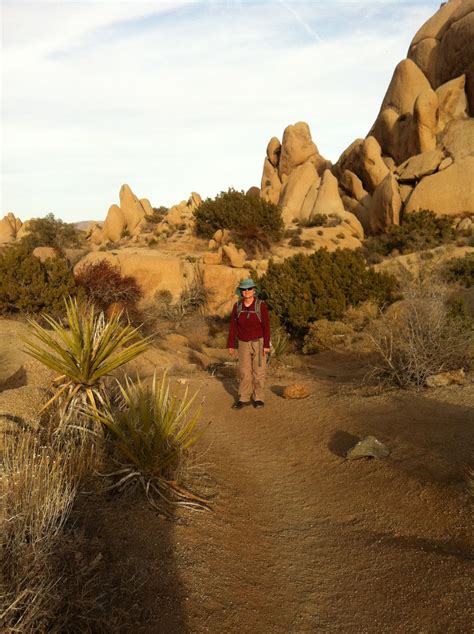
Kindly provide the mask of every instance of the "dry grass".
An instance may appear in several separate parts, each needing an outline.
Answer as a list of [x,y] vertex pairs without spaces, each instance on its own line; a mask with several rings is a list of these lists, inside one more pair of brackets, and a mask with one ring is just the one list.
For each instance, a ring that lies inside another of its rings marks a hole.
[[452,289],[434,276],[420,274],[415,278],[405,281],[403,292],[404,300],[394,305],[383,315],[368,326],[367,333],[377,358],[369,374],[369,378],[391,385],[420,388],[425,385],[428,376],[451,370],[462,368],[469,368],[473,357],[473,342],[472,325],[466,317],[455,312],[451,303]]
[[53,447],[42,445],[38,437],[27,432],[17,437],[5,437],[5,446],[3,470],[1,476],[1,504],[0,515],[2,540],[1,545],[2,595],[1,618],[7,631],[34,632],[51,631],[52,613],[59,600],[61,578],[55,574],[51,561],[72,508],[77,489],[77,480],[72,476],[69,456]]

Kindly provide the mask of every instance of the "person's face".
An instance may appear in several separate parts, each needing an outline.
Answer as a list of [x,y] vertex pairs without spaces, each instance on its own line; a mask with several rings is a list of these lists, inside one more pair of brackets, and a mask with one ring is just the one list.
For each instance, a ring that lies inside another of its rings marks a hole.
[[240,288],[242,295],[243,299],[249,299],[253,298],[255,291],[254,287],[250,287],[252,288],[244,289]]

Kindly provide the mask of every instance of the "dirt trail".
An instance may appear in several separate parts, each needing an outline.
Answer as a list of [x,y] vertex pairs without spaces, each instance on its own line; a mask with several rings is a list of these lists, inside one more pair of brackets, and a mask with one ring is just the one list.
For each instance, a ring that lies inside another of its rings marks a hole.
[[[206,395],[203,419],[211,424],[200,445],[207,450],[208,471],[216,495],[213,514],[179,513],[176,522],[164,521],[145,505],[113,497],[106,508],[90,508],[90,527],[106,544],[110,568],[120,585],[119,600],[127,615],[137,619],[123,631],[146,632],[242,632],[257,633],[310,632],[464,633],[472,631],[473,550],[468,496],[465,490],[465,467],[472,462],[474,427],[472,386],[421,393],[396,393],[373,397],[341,393],[336,378],[305,378],[313,395],[304,401],[286,401],[279,396],[281,380],[270,381],[265,409],[231,410],[233,382],[202,375],[189,381]],[[340,456],[360,437],[373,434],[393,449],[385,461],[346,461]],[[132,604],[127,590],[132,586],[138,589]]]

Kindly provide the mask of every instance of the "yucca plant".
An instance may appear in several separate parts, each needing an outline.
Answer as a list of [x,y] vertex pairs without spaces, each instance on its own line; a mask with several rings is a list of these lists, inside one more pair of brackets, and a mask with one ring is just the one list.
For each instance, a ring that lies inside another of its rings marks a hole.
[[107,430],[107,438],[112,444],[114,460],[120,469],[106,475],[116,480],[109,488],[119,488],[138,482],[143,488],[148,499],[153,506],[158,507],[160,499],[168,505],[175,503],[197,509],[210,508],[206,500],[192,493],[181,485],[190,454],[189,451],[201,434],[197,426],[201,411],[199,407],[192,411],[197,394],[189,398],[187,389],[181,398],[171,393],[169,381],[165,375],[159,383],[155,374],[150,386],[144,386],[138,377],[135,383],[128,376],[123,383],[117,381],[119,394],[118,403],[114,406],[107,393],[99,395],[99,407],[88,412]]
[[61,402],[65,420],[72,403],[78,400],[87,402],[92,408],[96,409],[96,399],[102,390],[104,379],[116,369],[140,355],[149,345],[150,337],[141,337],[139,329],[120,323],[121,314],[117,314],[108,320],[91,305],[78,303],[76,299],[70,298],[65,300],[66,310],[66,325],[47,314],[42,317],[51,329],[46,329],[33,320],[28,319],[33,339],[25,339],[25,352],[59,374],[53,381],[56,390],[53,396],[42,409],[42,412],[55,402]]
[[281,359],[287,352],[289,347],[290,339],[289,335],[280,327],[275,329],[273,334],[271,343],[272,345],[272,352],[276,359]]

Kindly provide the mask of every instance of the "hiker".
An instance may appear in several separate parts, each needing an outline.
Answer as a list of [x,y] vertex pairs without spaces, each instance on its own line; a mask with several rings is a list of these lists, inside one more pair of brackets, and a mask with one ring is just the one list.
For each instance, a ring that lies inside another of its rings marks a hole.
[[258,291],[252,278],[247,278],[240,283],[236,290],[239,301],[234,304],[229,327],[228,346],[230,356],[234,358],[237,354],[236,344],[238,343],[239,375],[240,379],[238,400],[231,406],[235,409],[240,409],[250,404],[252,397],[254,407],[264,407],[264,387],[267,356],[270,351],[270,331],[268,307],[262,300],[258,299]]

